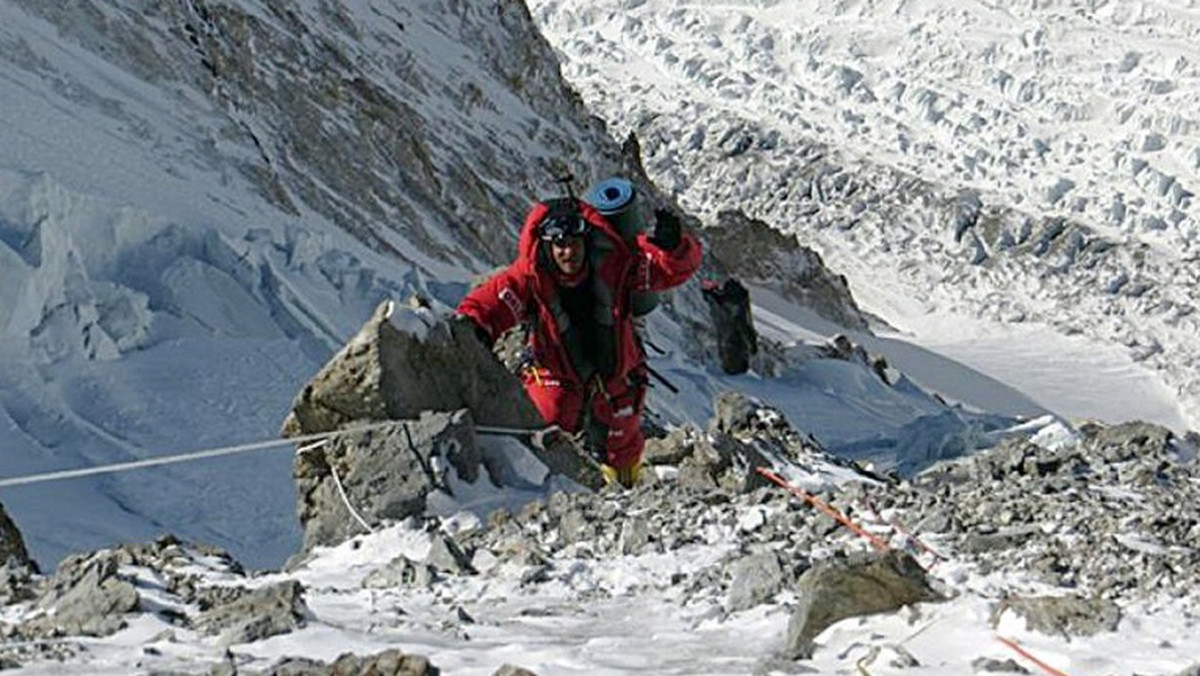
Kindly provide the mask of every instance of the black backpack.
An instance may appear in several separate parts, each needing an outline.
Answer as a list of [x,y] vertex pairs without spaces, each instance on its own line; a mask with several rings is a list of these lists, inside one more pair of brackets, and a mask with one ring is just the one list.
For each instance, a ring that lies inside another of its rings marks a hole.
[[722,284],[706,280],[702,285],[702,293],[709,306],[710,314],[717,333],[718,351],[724,373],[735,375],[744,373],[750,369],[750,358],[757,353],[757,335],[751,315],[750,295],[746,287],[735,279],[729,278]]

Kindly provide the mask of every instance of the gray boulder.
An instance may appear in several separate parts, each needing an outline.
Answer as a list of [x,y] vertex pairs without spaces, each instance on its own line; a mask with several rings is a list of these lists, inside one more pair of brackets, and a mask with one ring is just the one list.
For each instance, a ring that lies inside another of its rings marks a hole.
[[324,446],[299,454],[293,467],[298,491],[299,517],[304,531],[303,552],[318,546],[333,546],[365,531],[359,516],[371,527],[385,521],[395,521],[424,514],[426,495],[447,485],[442,467],[453,467],[465,481],[478,478],[480,460],[470,419],[465,410],[452,413],[423,414],[418,420],[397,422],[391,426],[337,436]]
[[708,424],[707,433],[690,426],[673,430],[661,439],[652,439],[647,442],[644,461],[647,465],[677,465],[679,470],[677,479],[680,484],[704,490],[720,489],[736,493],[743,493],[773,485],[755,470],[760,467],[770,468],[782,463],[801,465],[817,461],[821,464],[848,465],[825,451],[815,439],[792,428],[781,412],[739,392],[726,391],[714,398],[714,415]]
[[[468,409],[476,425],[526,430],[544,429],[545,423],[525,393],[519,381],[478,339],[466,322],[441,320],[422,308],[403,308],[391,301],[382,303],[360,331],[320,370],[298,395],[283,426],[283,435],[292,437],[335,430],[357,421],[416,419],[425,411],[446,412]],[[597,464],[579,452],[567,437],[558,435],[539,447],[529,443],[529,448],[551,470],[596,490],[605,484]]]
[[777,553],[773,551],[761,551],[739,559],[732,567],[731,572],[733,580],[730,586],[727,602],[727,608],[731,613],[747,610],[768,601],[781,591],[788,582],[788,577]]
[[393,559],[386,564],[374,570],[363,579],[362,584],[363,588],[376,589],[407,588],[429,589],[437,578],[437,571],[431,566],[425,563],[417,562],[402,555]]
[[439,535],[434,537],[424,563],[436,571],[454,575],[467,575],[476,573],[472,565],[470,556],[452,539],[443,535]]
[[496,671],[492,676],[538,676],[533,672],[526,669],[509,664],[505,664]]
[[1025,620],[1027,629],[1054,636],[1090,636],[1103,632],[1116,632],[1122,616],[1120,606],[1109,600],[1068,595],[1061,596],[1021,597],[1011,596],[998,603],[991,618],[994,627],[1004,613],[1010,611]]
[[2,504],[0,504],[0,566],[4,566],[8,561],[13,561],[18,565],[32,570],[34,565],[27,552],[22,536],[15,524],[7,514]]
[[1031,673],[1014,660],[1010,658],[1002,660],[984,657],[980,657],[972,661],[971,665],[976,673],[995,673],[1018,674],[1027,674]]
[[211,635],[219,635],[219,644],[226,646],[257,641],[272,636],[288,633],[305,625],[308,611],[303,598],[303,586],[295,580],[287,580],[251,590],[239,587],[219,587],[202,590],[202,611],[194,622],[198,630]]
[[379,305],[370,319],[301,391],[283,427],[288,436],[333,430],[351,421],[416,418],[422,411],[450,411],[469,408],[478,424],[526,428],[541,427],[544,423],[516,380],[481,343],[470,328],[459,322],[445,321],[420,308],[406,308],[389,300]]
[[1135,421],[1104,427],[1095,428],[1085,426],[1081,431],[1085,437],[1085,447],[1091,457],[1099,457],[1110,463],[1128,461],[1140,458],[1158,458],[1165,459],[1175,435],[1168,429],[1157,424]]
[[260,676],[437,676],[441,673],[426,657],[418,655],[407,655],[396,649],[390,649],[374,655],[363,657],[348,653],[340,656],[331,664],[307,658],[290,657],[282,659],[264,671],[254,672]]
[[126,616],[139,609],[140,599],[134,586],[117,574],[122,559],[117,551],[103,550],[94,553],[70,557],[61,563],[55,575],[46,583],[36,605],[46,613],[35,617],[23,625],[22,630],[25,635],[69,635],[108,636],[126,626]]
[[815,648],[813,641],[823,630],[843,619],[893,611],[915,603],[944,600],[930,586],[924,570],[909,554],[893,550],[885,553],[854,554],[844,559],[831,559],[818,562],[801,576],[797,586],[799,604],[791,616],[784,654],[794,659],[810,659]]
[[20,564],[15,557],[5,562],[0,564],[0,606],[27,600],[33,597],[32,582],[32,572],[28,566]]

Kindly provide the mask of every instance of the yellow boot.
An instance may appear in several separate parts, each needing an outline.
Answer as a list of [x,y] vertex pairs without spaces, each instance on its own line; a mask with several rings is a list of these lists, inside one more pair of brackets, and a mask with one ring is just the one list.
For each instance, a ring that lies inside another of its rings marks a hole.
[[626,488],[632,488],[637,485],[641,477],[642,467],[642,463],[639,461],[629,467],[621,468],[616,468],[607,464],[603,464],[601,468],[604,478],[608,484],[619,483]]

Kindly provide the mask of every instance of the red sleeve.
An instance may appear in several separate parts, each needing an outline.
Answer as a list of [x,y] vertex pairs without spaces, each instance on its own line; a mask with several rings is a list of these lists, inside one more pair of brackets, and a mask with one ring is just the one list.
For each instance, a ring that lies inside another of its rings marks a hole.
[[665,251],[650,242],[646,233],[638,234],[635,253],[638,258],[634,273],[634,291],[660,291],[683,284],[699,267],[702,255],[701,245],[691,234],[683,233],[679,245],[672,251]]
[[527,280],[517,274],[509,267],[492,276],[467,294],[457,307],[456,312],[470,318],[478,325],[487,331],[493,340],[526,318],[531,308]]

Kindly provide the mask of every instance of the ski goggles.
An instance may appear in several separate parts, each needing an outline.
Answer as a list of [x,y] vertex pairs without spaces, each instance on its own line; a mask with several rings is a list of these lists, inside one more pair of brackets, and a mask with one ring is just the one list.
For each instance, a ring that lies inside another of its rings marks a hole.
[[542,241],[560,245],[565,243],[572,238],[582,236],[587,230],[589,224],[577,213],[569,214],[551,214],[542,220],[539,226],[539,236]]

